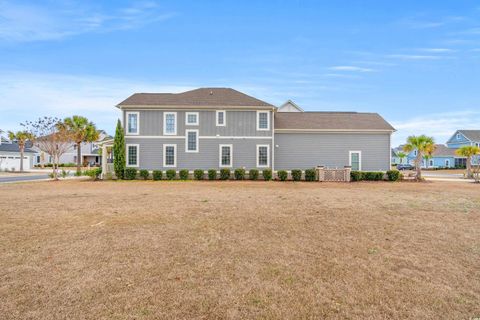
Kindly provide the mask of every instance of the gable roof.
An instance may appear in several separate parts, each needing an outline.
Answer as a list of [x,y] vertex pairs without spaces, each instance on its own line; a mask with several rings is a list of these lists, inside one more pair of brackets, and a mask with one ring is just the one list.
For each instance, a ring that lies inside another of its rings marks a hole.
[[288,100],[278,108],[278,112],[285,112],[281,109],[288,107],[286,106],[291,106],[296,109],[300,112],[304,112],[305,111],[301,108],[295,103],[291,100]]
[[337,131],[395,131],[395,129],[377,113],[338,112],[297,112],[289,113],[275,113],[275,130],[279,129],[282,130],[321,130],[326,131],[330,130]]
[[432,154],[433,157],[457,157],[456,153],[454,152],[458,149],[451,148],[448,148],[448,147],[442,144],[437,144],[436,143],[434,152]]
[[[0,144],[0,152],[20,152],[18,144],[14,142],[10,143],[4,143]],[[25,153],[35,153],[35,151],[29,148],[33,145],[27,143],[24,150]]]
[[190,108],[207,107],[256,107],[273,108],[274,106],[268,103],[245,94],[236,90],[229,88],[201,88],[180,93],[136,93],[120,103],[116,107],[147,106],[174,106],[175,108],[182,107]]
[[458,130],[458,132],[462,133],[465,137],[471,141],[477,142],[480,141],[480,130]]

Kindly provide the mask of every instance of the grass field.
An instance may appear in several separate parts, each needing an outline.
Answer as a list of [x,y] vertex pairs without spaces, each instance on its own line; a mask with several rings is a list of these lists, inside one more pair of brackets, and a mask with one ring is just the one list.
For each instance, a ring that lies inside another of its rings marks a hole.
[[0,314],[2,319],[241,319],[247,318],[282,319],[328,318],[333,319],[467,319],[480,317],[480,186],[472,184],[442,183],[355,183],[349,184],[237,182],[110,182],[66,181],[0,185]]

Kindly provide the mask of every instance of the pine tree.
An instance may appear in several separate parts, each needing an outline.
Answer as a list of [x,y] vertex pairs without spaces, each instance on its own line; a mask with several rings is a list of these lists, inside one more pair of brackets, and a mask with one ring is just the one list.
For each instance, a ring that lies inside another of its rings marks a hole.
[[124,179],[124,173],[126,165],[125,145],[124,134],[122,126],[120,120],[118,120],[114,140],[113,152],[114,156],[114,169],[117,179]]

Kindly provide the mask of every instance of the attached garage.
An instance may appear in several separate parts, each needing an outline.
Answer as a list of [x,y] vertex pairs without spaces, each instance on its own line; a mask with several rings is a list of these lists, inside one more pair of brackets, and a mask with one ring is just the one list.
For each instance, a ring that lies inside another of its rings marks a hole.
[[[2,142],[0,145],[0,171],[20,171],[20,161],[21,157],[19,149],[17,143],[6,143]],[[29,170],[33,168],[33,158],[36,152],[33,150],[26,147],[24,151],[23,162],[23,170]]]

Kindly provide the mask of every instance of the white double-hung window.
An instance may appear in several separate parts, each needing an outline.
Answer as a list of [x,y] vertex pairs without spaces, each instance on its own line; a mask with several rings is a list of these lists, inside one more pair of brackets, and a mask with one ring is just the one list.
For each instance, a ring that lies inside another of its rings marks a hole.
[[176,144],[164,144],[163,147],[163,166],[166,167],[176,167]]
[[138,135],[139,133],[139,112],[126,112],[127,130],[127,134],[134,135]]
[[233,157],[232,152],[232,145],[230,144],[223,144],[219,145],[219,167],[232,167],[233,160],[232,157]]
[[269,152],[270,146],[268,145],[257,145],[257,167],[269,167]]
[[185,152],[198,152],[199,150],[199,145],[198,147],[199,142],[198,135],[198,131],[196,128],[195,130],[191,129],[192,130],[186,130],[186,140],[185,144],[186,148]]
[[264,131],[270,130],[270,122],[269,111],[257,111],[257,130]]
[[177,131],[177,113],[175,112],[164,112],[164,135],[176,135]]
[[139,145],[137,144],[126,144],[126,163],[127,167],[138,167],[139,165]]
[[361,167],[361,151],[350,151],[349,154],[349,165],[351,166],[351,170],[354,171],[358,171],[362,170]]
[[224,110],[217,110],[216,113],[216,126],[226,126],[226,111]]
[[186,118],[185,116],[186,121],[185,124],[188,125],[199,125],[199,113],[197,112],[186,112]]

